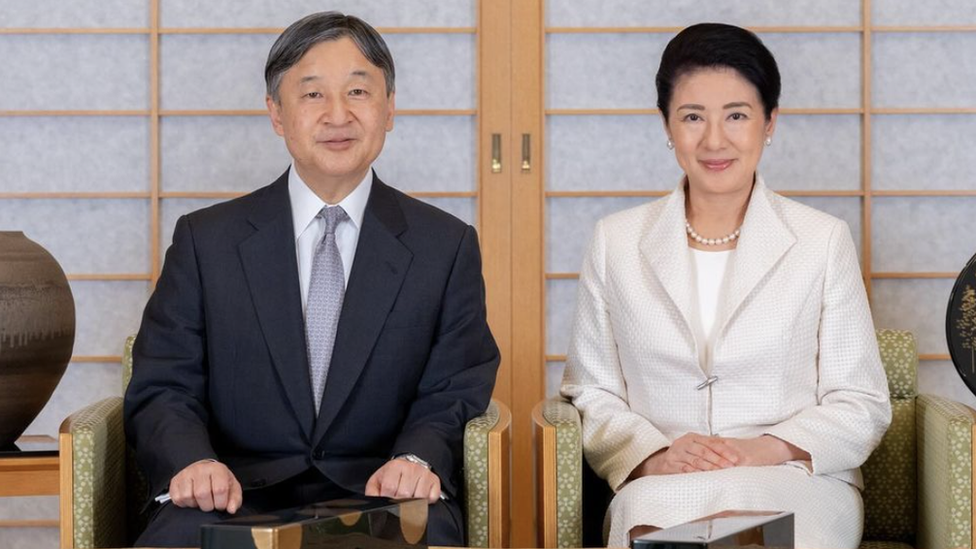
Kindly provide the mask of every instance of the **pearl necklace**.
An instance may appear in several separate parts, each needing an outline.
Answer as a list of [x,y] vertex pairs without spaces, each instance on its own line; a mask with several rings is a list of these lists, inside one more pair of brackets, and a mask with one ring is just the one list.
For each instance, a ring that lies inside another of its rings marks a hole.
[[741,226],[731,233],[723,237],[714,239],[705,238],[698,234],[686,219],[685,222],[687,234],[695,241],[703,245],[710,246],[726,244],[735,240],[739,237],[741,230]]

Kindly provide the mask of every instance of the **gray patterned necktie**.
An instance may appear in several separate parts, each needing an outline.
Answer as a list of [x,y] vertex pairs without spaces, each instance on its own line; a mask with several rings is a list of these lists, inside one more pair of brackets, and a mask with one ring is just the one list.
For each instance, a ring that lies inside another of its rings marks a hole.
[[345,285],[343,265],[336,241],[335,230],[339,223],[349,217],[341,206],[327,207],[322,208],[317,217],[325,220],[325,232],[314,253],[306,306],[306,331],[310,374],[316,415],[319,411],[334,346],[336,331],[344,295]]

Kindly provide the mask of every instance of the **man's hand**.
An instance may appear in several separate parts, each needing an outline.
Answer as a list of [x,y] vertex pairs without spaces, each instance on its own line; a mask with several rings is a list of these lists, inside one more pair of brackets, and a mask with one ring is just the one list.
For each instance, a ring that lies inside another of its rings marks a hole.
[[727,445],[727,439],[702,435],[694,433],[688,433],[676,439],[669,447],[659,451],[644,460],[630,475],[630,480],[645,476],[696,472],[701,471],[708,471],[733,467],[740,464],[740,454]]
[[203,460],[191,464],[178,473],[170,482],[169,491],[172,502],[179,507],[199,508],[202,512],[210,512],[215,510],[235,514],[242,504],[242,487],[233,474],[224,464],[210,460]]
[[385,464],[372,475],[366,483],[365,496],[378,496],[398,499],[417,498],[424,498],[431,504],[436,503],[441,496],[440,480],[438,476],[424,466],[401,459],[392,459]]
[[763,466],[776,465],[795,460],[810,460],[811,457],[808,452],[804,451],[792,444],[770,435],[745,439],[727,438],[721,439],[738,457],[738,466]]

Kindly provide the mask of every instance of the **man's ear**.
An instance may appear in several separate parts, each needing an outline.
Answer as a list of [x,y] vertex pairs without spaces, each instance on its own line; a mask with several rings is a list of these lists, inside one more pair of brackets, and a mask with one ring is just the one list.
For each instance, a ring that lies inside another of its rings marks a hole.
[[386,131],[388,132],[392,131],[394,127],[395,107],[395,92],[389,94],[388,103],[388,112],[386,126]]
[[275,133],[280,136],[284,136],[284,128],[281,119],[280,106],[269,94],[266,98],[266,105],[268,109],[271,122]]

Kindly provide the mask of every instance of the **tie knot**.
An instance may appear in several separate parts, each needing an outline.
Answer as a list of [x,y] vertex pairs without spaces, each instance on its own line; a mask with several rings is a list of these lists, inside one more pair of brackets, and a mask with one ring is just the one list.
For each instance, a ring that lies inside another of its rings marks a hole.
[[327,234],[334,234],[336,228],[339,223],[348,218],[347,214],[341,206],[325,206],[320,211],[317,216],[325,220],[326,227],[324,232]]

